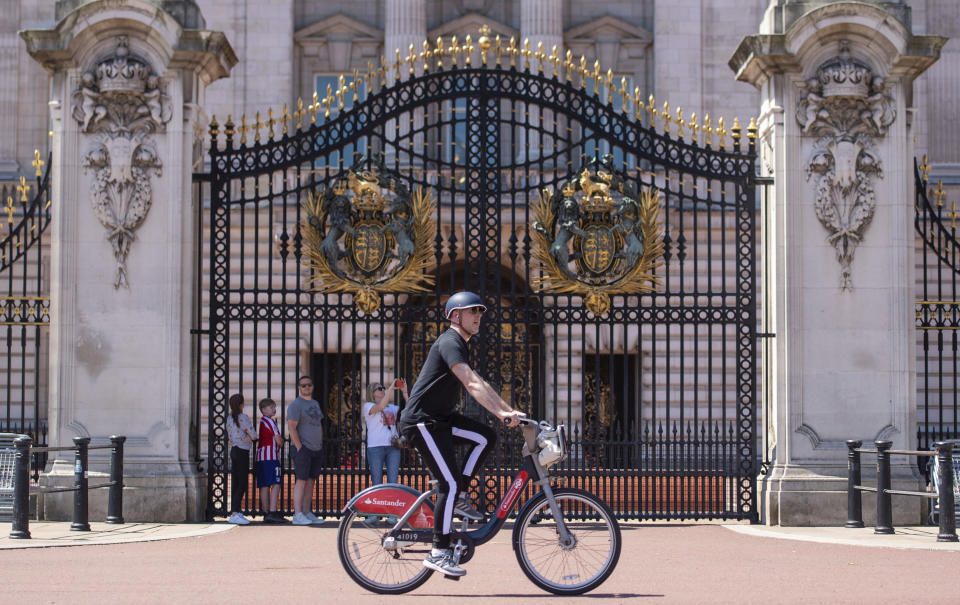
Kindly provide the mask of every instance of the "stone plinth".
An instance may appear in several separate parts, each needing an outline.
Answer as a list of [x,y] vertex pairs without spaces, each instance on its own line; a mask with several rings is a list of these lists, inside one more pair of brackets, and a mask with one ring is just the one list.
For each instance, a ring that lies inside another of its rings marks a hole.
[[[766,523],[788,525],[842,524],[846,517],[846,439],[890,439],[895,449],[913,449],[916,431],[915,404],[914,260],[911,107],[913,79],[937,59],[944,38],[913,35],[899,16],[873,4],[842,2],[820,5],[783,25],[774,1],[759,34],[745,38],[730,62],[739,79],[754,84],[763,93],[759,130],[763,172],[775,179],[765,230],[771,234],[772,299],[776,345],[771,365],[776,384],[765,385],[775,396],[775,418],[767,420],[775,435],[772,470],[761,478],[762,515]],[[893,488],[917,490],[919,482],[915,461],[904,456],[892,457]],[[895,524],[920,522],[924,501],[895,497]],[[864,454],[864,469],[870,469],[874,459]],[[865,514],[876,510],[865,498]]]
[[[113,434],[127,435],[125,454],[125,516],[128,520],[178,521],[198,519],[203,513],[203,481],[191,456],[189,438],[193,413],[191,340],[196,264],[195,236],[197,211],[192,200],[191,167],[203,150],[195,131],[207,122],[201,111],[205,86],[227,75],[237,59],[225,37],[217,32],[187,28],[153,2],[112,0],[81,3],[51,29],[20,32],[31,55],[52,74],[51,109],[53,144],[50,365],[50,445],[70,445],[74,436],[91,436],[94,446]],[[69,452],[55,455],[46,481],[56,485],[72,472]],[[47,498],[49,518],[61,518],[67,496]],[[107,471],[106,459],[91,454],[91,470]],[[91,508],[91,520],[98,520],[98,510]]]

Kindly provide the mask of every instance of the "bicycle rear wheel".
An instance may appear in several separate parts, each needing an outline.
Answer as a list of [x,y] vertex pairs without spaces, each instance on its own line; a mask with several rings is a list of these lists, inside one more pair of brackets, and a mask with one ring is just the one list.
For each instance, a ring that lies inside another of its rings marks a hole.
[[338,535],[338,553],[344,569],[353,580],[368,590],[382,594],[399,594],[411,591],[426,582],[433,572],[423,566],[423,561],[432,548],[429,543],[414,543],[407,547],[398,547],[393,551],[383,548],[382,537],[389,532],[389,527],[376,527],[366,517],[357,515],[354,510],[348,510],[341,520]]
[[558,595],[573,595],[585,593],[597,587],[610,575],[617,564],[621,550],[621,536],[618,523],[608,506],[592,494],[578,489],[563,488],[553,491],[567,528],[574,538],[570,543],[563,543],[547,498],[541,491],[522,509],[513,533],[514,548],[519,565],[530,580],[543,589]]

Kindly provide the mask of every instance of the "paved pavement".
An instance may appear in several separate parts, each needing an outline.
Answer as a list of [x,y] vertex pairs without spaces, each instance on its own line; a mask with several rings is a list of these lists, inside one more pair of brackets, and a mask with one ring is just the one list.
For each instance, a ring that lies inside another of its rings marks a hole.
[[[236,603],[262,597],[278,602],[337,600],[339,605],[383,602],[386,598],[366,592],[345,576],[336,554],[336,522],[319,527],[274,526],[257,523],[239,528],[222,522],[203,524],[131,523],[119,526],[92,523],[92,532],[71,532],[68,523],[31,522],[32,540],[10,540],[8,523],[0,525],[0,603]],[[563,599],[565,603],[588,603],[600,599],[613,603],[902,603],[959,602],[960,544],[936,542],[937,527],[898,528],[894,536],[875,536],[871,528],[779,528],[727,523],[623,523],[623,549],[618,568],[602,586],[588,595]],[[410,595],[390,598],[423,604],[450,603],[451,599],[468,598],[471,604],[503,603],[552,597],[531,584],[519,569],[511,547],[509,525],[467,563],[468,576],[455,583],[436,576]],[[43,548],[39,546],[82,546],[78,548]]]

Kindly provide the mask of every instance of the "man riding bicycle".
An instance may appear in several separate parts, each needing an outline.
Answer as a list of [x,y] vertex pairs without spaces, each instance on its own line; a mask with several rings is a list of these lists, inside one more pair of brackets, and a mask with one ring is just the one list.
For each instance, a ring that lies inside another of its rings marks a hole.
[[[472,520],[479,520],[484,517],[471,504],[467,492],[474,473],[482,467],[484,459],[495,443],[496,435],[494,430],[457,412],[456,407],[462,388],[481,405],[509,426],[517,426],[522,415],[501,398],[495,390],[469,366],[467,341],[479,331],[480,321],[486,308],[479,296],[471,292],[458,292],[450,297],[445,306],[445,318],[451,322],[450,328],[437,338],[430,350],[398,422],[399,430],[416,448],[438,482],[434,526],[433,548],[423,565],[450,576],[463,576],[466,572],[454,562],[450,541],[453,514]],[[471,444],[462,469],[458,469],[454,448],[454,440]]]

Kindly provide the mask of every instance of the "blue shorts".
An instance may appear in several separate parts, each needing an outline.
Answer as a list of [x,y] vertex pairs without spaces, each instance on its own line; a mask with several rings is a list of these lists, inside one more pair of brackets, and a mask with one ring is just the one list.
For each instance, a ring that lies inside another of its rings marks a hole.
[[278,460],[256,461],[256,478],[258,487],[266,487],[281,483],[282,474],[280,464]]

